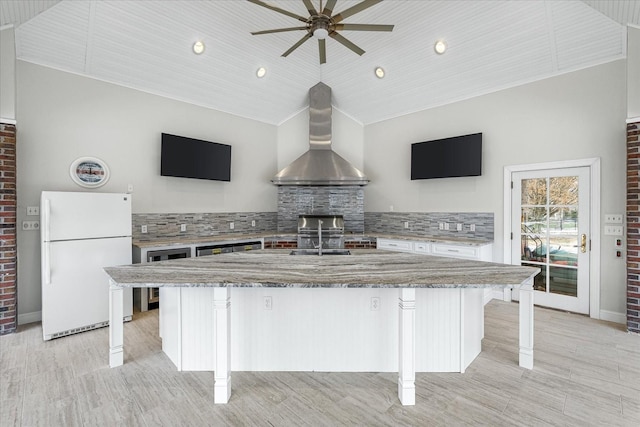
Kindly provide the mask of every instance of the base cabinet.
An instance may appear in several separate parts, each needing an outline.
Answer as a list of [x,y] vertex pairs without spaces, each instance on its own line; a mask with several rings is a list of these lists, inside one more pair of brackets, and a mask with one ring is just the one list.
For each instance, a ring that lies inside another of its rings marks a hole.
[[[398,307],[399,289],[306,289],[232,288],[231,293],[231,370],[239,371],[398,372]],[[481,351],[483,316],[483,289],[416,289],[416,372],[463,372]],[[163,328],[162,348],[180,371],[213,371],[215,364],[214,337],[213,288],[161,288]],[[264,307],[265,296],[271,299],[270,310]],[[372,310],[372,298],[377,298],[377,309]]]

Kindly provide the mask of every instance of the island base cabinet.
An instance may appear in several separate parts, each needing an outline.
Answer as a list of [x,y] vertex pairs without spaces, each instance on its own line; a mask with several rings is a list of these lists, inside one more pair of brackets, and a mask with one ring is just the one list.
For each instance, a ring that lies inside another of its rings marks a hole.
[[[230,367],[232,371],[311,371],[334,372],[399,372],[399,305],[400,289],[386,288],[331,289],[323,288],[230,288],[229,293],[230,323],[229,327]],[[415,372],[463,372],[480,352],[484,321],[483,289],[466,288],[454,289],[415,289]],[[180,287],[161,287],[160,322],[162,326],[162,349],[180,371],[215,371],[214,288]]]

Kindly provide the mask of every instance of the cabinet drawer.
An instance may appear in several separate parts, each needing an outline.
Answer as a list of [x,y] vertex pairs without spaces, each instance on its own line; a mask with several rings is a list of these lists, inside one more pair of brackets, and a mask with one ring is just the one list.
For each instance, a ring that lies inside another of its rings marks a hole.
[[395,251],[412,252],[413,250],[413,245],[411,241],[398,240],[382,239],[379,238],[377,241],[377,248],[380,249]]
[[468,246],[449,245],[443,244],[433,244],[431,253],[434,255],[444,256],[457,258],[474,259],[480,259],[480,251],[478,247]]
[[431,246],[429,243],[423,242],[414,242],[413,247],[414,252],[424,254],[429,254],[431,251]]

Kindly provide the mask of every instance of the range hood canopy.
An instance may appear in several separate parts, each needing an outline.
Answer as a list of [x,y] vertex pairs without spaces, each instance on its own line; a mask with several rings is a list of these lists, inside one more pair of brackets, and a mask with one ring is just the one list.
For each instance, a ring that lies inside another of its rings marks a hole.
[[280,171],[272,180],[275,185],[366,185],[370,180],[358,169],[331,149],[332,127],[331,116],[332,112],[331,101],[331,88],[321,82],[309,89],[309,150],[289,165]]

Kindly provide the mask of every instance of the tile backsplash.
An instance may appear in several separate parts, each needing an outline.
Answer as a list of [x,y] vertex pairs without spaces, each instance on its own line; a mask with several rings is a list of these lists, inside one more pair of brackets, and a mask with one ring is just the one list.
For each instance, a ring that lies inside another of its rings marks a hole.
[[[367,233],[408,235],[449,238],[455,237],[482,240],[494,240],[494,213],[467,212],[463,213],[447,212],[365,212],[365,229]],[[439,224],[448,224],[449,230],[440,230]],[[462,230],[458,231],[456,225],[461,224]]]
[[[176,237],[182,238],[240,234],[274,232],[277,227],[277,212],[245,212],[233,213],[226,212],[222,213],[138,213],[132,214],[133,234],[133,240],[148,241]],[[186,225],[186,230],[181,232],[181,225]],[[146,233],[142,233],[142,226],[146,226]],[[251,224],[255,220],[255,227]],[[230,228],[233,222],[233,229]]]
[[[277,212],[246,212],[232,213],[133,213],[133,240],[150,241],[169,238],[183,238],[256,233],[296,233],[296,228],[284,231],[278,223],[280,219]],[[381,234],[410,235],[418,237],[465,238],[485,241],[494,239],[494,213],[408,212],[364,212],[364,233]],[[439,223],[449,224],[449,230],[439,230]],[[346,229],[347,234],[362,234],[360,230]],[[456,224],[462,224],[462,231],[457,231]],[[147,232],[142,234],[142,226],[146,226]],[[183,223],[186,227],[186,231],[180,231]],[[471,231],[471,224],[476,228]],[[251,225],[255,220],[255,226]]]

